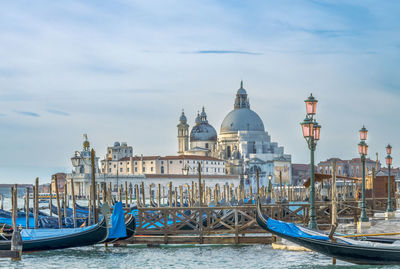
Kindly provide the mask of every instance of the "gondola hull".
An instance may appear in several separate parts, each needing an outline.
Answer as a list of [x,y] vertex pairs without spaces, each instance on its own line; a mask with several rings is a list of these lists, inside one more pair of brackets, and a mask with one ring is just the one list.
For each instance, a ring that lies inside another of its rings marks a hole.
[[270,228],[266,219],[262,214],[260,204],[258,204],[256,218],[259,225],[266,230],[273,234],[288,240],[299,245],[309,249],[337,259],[357,264],[380,265],[391,265],[400,264],[400,244],[398,248],[382,247],[376,247],[360,246],[352,244],[348,244],[343,242],[337,242],[300,237],[293,237]]
[[[91,228],[84,231],[62,236],[53,237],[37,239],[29,240],[23,240],[23,252],[28,252],[50,250],[77,247],[87,246],[102,242],[108,235],[108,229],[104,217],[101,222]],[[11,240],[2,240],[0,243],[0,250],[10,250],[11,246]]]

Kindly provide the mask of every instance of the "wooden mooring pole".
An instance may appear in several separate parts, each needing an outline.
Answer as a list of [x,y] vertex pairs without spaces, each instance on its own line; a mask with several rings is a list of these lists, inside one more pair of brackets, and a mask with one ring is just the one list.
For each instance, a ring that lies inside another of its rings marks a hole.
[[52,183],[51,181],[49,189],[50,193],[49,202],[49,213],[51,217],[53,213],[52,212],[53,208],[52,203],[53,199],[52,201],[53,196]]
[[12,220],[13,232],[11,242],[11,248],[9,254],[9,255],[12,259],[12,261],[17,261],[21,260],[22,250],[22,239],[16,223],[18,205],[17,204],[17,185],[16,183],[12,189]]
[[29,199],[30,201],[29,196],[29,187],[26,187],[25,202],[25,206],[26,222],[26,229],[29,229],[29,216],[30,214]]
[[[58,182],[57,175],[54,176],[55,189],[56,193],[57,209],[58,221],[59,229],[63,228],[62,227],[62,216],[60,204],[60,199],[59,195]],[[36,220],[35,221],[36,223]],[[36,224],[35,225],[36,227]]]
[[91,202],[93,202],[92,207],[93,205],[93,213],[94,223],[97,223],[98,221],[98,213],[99,213],[96,206],[96,187],[95,174],[96,170],[95,161],[95,152],[93,148],[91,150],[91,182],[92,188],[91,193],[93,201]]
[[74,228],[78,227],[77,226],[77,222],[76,209],[76,203],[74,183],[73,179],[72,177],[70,182],[71,190],[72,202],[73,214]]
[[35,180],[35,200],[33,201],[35,204],[35,213],[34,211],[35,219],[35,226],[36,230],[38,228],[39,210],[39,179],[38,176]]

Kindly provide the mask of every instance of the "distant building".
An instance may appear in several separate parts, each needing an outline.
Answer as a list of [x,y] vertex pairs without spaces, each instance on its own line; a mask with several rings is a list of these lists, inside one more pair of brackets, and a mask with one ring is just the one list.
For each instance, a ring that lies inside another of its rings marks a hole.
[[[198,165],[201,164],[201,173],[204,178],[210,180],[205,184],[218,183],[223,184],[227,183],[237,186],[239,183],[239,176],[226,176],[226,161],[210,156],[187,155],[169,156],[133,156],[133,152],[132,147],[124,143],[115,142],[113,147],[108,147],[106,157],[100,161],[100,168],[98,168],[98,157],[95,158],[95,179],[98,184],[110,184],[115,192],[121,184],[139,184],[144,181],[146,189],[150,184],[161,184],[166,187],[170,180],[177,184],[182,181],[185,184],[189,184],[198,177]],[[74,168],[72,172],[66,175],[67,182],[70,183],[72,178],[74,181],[74,186],[75,194],[81,196],[87,195],[91,184],[91,153],[89,148],[90,144],[86,136],[84,136],[83,149],[75,154],[71,159]]]
[[101,173],[108,175],[133,175],[156,174],[167,174],[171,175],[188,174],[198,174],[198,164],[201,163],[201,172],[205,175],[225,175],[225,161],[215,158],[207,156],[185,155],[180,155],[178,156],[134,156],[136,157],[129,156],[116,160],[101,160]]
[[[381,169],[376,172],[373,180],[372,173],[373,172],[369,172],[366,179],[366,197],[371,199],[372,195],[375,198],[384,198],[388,197],[388,170],[386,169]],[[395,178],[397,174],[399,169],[393,169],[395,173],[391,173],[391,194],[394,201],[395,193],[397,188],[395,180]]]
[[[316,172],[324,174],[332,174],[332,160],[336,160],[336,174],[340,176],[357,177],[362,177],[362,165],[361,158],[354,158],[350,160],[344,160],[337,158],[332,158],[325,160],[318,163]],[[381,167],[380,161],[376,161],[369,159],[371,158],[366,158],[365,166],[366,168],[366,174],[368,169],[370,172],[374,167],[377,172]]]
[[[296,164],[292,163],[292,177],[293,185],[302,185],[310,176],[310,164]],[[317,168],[315,168],[315,171],[317,171]]]

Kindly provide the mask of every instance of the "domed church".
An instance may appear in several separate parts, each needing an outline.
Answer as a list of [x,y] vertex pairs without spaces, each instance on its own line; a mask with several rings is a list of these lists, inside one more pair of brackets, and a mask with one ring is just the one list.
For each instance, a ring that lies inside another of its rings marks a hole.
[[[189,137],[188,132],[189,126],[185,115],[183,111],[179,121],[178,128],[178,137],[179,149],[178,154],[193,155],[210,156],[214,156],[217,149],[217,133],[214,127],[209,124],[207,119],[207,115],[203,106],[201,114],[198,113],[195,120],[195,124],[192,129]],[[189,141],[190,136],[190,148],[188,147]]]
[[246,90],[243,87],[243,82],[241,82],[240,87],[237,91],[234,103],[233,110],[228,113],[221,124],[220,131],[218,135],[215,130],[207,121],[207,116],[203,107],[202,113],[197,115],[194,125],[190,133],[190,142],[188,131],[189,127],[186,117],[182,111],[178,126],[178,132],[179,154],[191,154],[216,157],[227,161],[226,168],[227,173],[240,175],[245,186],[253,185],[255,187],[257,169],[259,170],[260,180],[260,185],[268,186],[268,177],[272,178],[272,183],[278,184],[280,175],[283,183],[290,184],[291,178],[291,155],[284,154],[284,148],[276,143],[271,141],[271,137],[265,130],[263,122],[257,113],[250,109],[250,105]]

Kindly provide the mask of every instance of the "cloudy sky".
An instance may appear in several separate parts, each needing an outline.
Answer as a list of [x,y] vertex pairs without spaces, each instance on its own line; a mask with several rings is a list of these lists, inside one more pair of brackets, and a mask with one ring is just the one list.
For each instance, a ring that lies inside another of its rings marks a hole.
[[67,172],[71,170],[70,159],[74,151],[81,148],[82,134],[87,133],[92,145],[101,157],[105,156],[106,147],[117,141],[124,141],[133,146],[135,154],[164,155],[177,153],[176,123],[183,108],[192,126],[198,110],[205,105],[209,121],[218,131],[223,118],[233,107],[234,96],[242,79],[250,99],[251,107],[260,115],[268,132],[292,157],[294,163],[309,163],[309,154],[299,126],[305,115],[304,101],[312,91],[318,100],[318,120],[322,126],[321,140],[317,148],[316,159],[321,160],[331,157],[350,158],[357,157],[358,130],[364,123],[370,132],[368,142],[372,159],[377,153],[383,159],[386,143],[392,143],[394,164],[400,166],[400,120],[399,116],[400,98],[400,1],[342,1],[338,0],[280,1],[171,1],[167,0],[153,1],[43,1],[15,1],[1,2],[0,16],[0,183],[31,182],[38,175],[44,183],[55,172]]

